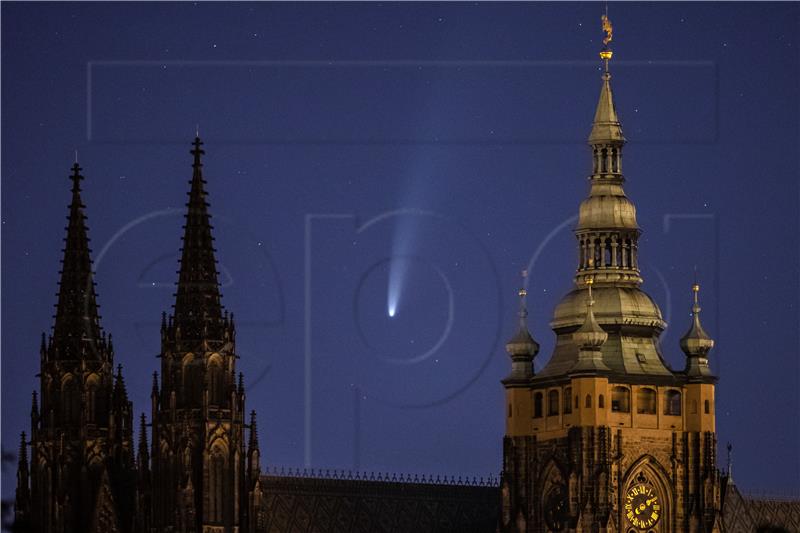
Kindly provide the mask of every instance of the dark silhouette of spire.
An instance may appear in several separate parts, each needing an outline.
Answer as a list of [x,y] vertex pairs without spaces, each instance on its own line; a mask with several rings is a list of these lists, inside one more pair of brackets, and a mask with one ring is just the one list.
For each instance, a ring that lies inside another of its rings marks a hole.
[[21,434],[18,459],[17,482],[15,501],[15,519],[16,525],[22,529],[28,524],[30,509],[29,469],[27,451],[26,433],[23,431]]
[[81,173],[81,168],[76,161],[72,168],[72,198],[69,208],[68,224],[64,252],[52,340],[56,350],[55,357],[62,359],[79,359],[83,357],[97,357],[105,351],[100,349],[102,342],[102,332],[99,321],[98,307],[92,269],[84,206],[81,199],[80,181],[84,179]]
[[251,410],[250,430],[248,446],[249,450],[259,450],[258,439],[258,432],[257,427],[256,410]]
[[184,230],[183,243],[176,297],[174,308],[174,326],[180,329],[181,339],[201,339],[216,338],[221,334],[222,310],[216,265],[208,206],[202,173],[201,157],[204,153],[200,138],[196,136],[191,152],[194,157],[192,178]]
[[122,365],[118,365],[117,372],[115,379],[113,391],[114,405],[116,409],[127,407],[129,403],[125,382],[122,373]]
[[149,469],[149,451],[147,437],[146,418],[144,413],[141,413],[140,420],[140,424],[138,448],[138,463],[139,471],[142,472]]

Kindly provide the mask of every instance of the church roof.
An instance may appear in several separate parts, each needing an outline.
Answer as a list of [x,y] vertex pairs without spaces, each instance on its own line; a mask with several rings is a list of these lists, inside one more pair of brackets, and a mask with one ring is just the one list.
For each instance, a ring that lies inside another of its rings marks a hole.
[[800,500],[766,496],[748,496],[741,493],[736,485],[731,480],[726,480],[724,484],[722,503],[722,519],[724,527],[724,531],[731,532],[769,531],[775,533],[787,533],[800,531]]
[[423,482],[419,478],[386,480],[319,477],[297,477],[268,475],[260,478],[264,492],[266,515],[264,532],[288,533],[300,531],[370,533],[431,532],[435,531],[490,532],[495,531],[499,513],[500,493],[495,483],[457,484]]

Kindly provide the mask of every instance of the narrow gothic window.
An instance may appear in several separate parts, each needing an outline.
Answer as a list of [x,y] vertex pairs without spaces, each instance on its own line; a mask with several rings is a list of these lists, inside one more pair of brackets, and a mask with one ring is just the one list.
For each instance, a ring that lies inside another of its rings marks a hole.
[[607,149],[602,149],[601,154],[601,170],[603,173],[607,172],[607,156],[608,154]]
[[591,408],[592,404],[591,397],[592,396],[587,394],[586,396],[585,403],[585,408]]
[[612,149],[611,154],[612,152],[612,172],[617,173],[618,171],[618,162],[617,151],[616,149]]
[[209,516],[211,521],[218,522],[222,522],[224,514],[224,505],[225,471],[225,458],[223,454],[220,450],[215,450],[212,455],[210,463],[210,474],[209,479],[210,493],[209,504],[210,502]]
[[209,388],[210,404],[217,406],[222,406],[224,402],[224,394],[223,387],[224,389],[222,370],[218,364],[213,363],[208,367],[209,375]]
[[710,402],[709,400],[705,400],[704,403],[704,410],[705,414],[710,414]]
[[74,379],[70,377],[65,382],[62,389],[62,396],[61,400],[64,419],[67,423],[77,423],[80,415],[80,399],[76,384]]
[[537,418],[542,417],[542,413],[543,411],[542,407],[543,401],[543,396],[541,392],[537,392],[534,396],[534,417]]
[[551,390],[548,394],[548,416],[554,416],[559,414],[559,394],[557,390]]
[[602,409],[604,408],[604,395],[602,394],[600,394],[598,398],[598,407]]
[[571,398],[572,394],[571,387],[566,387],[564,393],[563,410],[564,414],[568,414],[572,413],[572,409]]

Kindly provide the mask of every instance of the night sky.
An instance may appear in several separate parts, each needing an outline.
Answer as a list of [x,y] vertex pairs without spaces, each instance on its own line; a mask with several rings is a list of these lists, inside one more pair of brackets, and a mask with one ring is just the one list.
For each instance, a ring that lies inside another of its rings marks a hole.
[[[557,300],[570,288],[577,260],[572,218],[586,193],[590,159],[586,142],[600,87],[600,4],[422,4],[2,3],[2,446],[16,451],[20,431],[29,429],[30,396],[37,383],[40,335],[51,328],[74,150],[78,150],[104,328],[111,333],[136,412],[150,413],[150,376],[159,366],[159,316],[172,305],[183,212],[191,171],[190,144],[199,123],[225,306],[237,315],[239,367],[246,375],[247,407],[258,410],[263,465],[480,476],[499,474],[504,426],[502,379],[511,366],[502,344],[514,331],[519,271],[530,265],[530,330],[542,346],[535,368],[547,361],[555,339],[547,324]],[[725,443],[733,442],[735,480],[743,490],[800,491],[800,386],[798,189],[800,4],[612,3],[608,11],[614,26],[612,82],[626,138],[626,191],[638,207],[644,288],[656,299],[670,325],[661,340],[666,360],[676,369],[684,366],[678,340],[689,326],[690,287],[697,270],[705,327],[717,341],[710,363],[719,377],[717,411],[720,466],[725,467]],[[14,472],[5,471],[2,484],[4,498],[14,489]],[[398,297],[395,317],[386,312],[390,291]]]

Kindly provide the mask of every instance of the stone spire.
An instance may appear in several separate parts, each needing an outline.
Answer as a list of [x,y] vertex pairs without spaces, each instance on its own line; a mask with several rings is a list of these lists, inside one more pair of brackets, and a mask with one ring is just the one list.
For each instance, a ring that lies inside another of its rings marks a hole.
[[140,474],[149,470],[149,453],[147,437],[147,427],[145,414],[141,412],[140,421],[140,426],[138,443],[137,464]]
[[81,173],[81,168],[77,162],[73,165],[70,178],[72,182],[72,198],[69,207],[69,212],[61,274],[51,348],[56,348],[49,356],[60,359],[101,358],[109,354],[105,354],[104,345],[93,276],[85,214],[81,196],[80,181],[84,179]]
[[688,331],[680,340],[680,345],[687,358],[685,373],[689,376],[695,378],[700,378],[713,377],[708,362],[707,355],[714,345],[714,340],[706,333],[701,324],[700,317],[699,293],[700,287],[696,282],[692,287],[693,297],[694,300],[691,309],[692,319],[692,323]]
[[512,361],[512,370],[508,377],[503,380],[503,384],[526,383],[533,375],[533,360],[539,350],[539,345],[532,337],[528,329],[527,322],[528,311],[526,303],[527,293],[526,286],[527,271],[522,271],[522,286],[518,292],[519,300],[518,323],[517,333],[506,343],[506,349]]
[[200,138],[196,136],[191,153],[194,157],[192,178],[184,230],[183,244],[174,310],[174,327],[179,328],[181,338],[191,340],[221,338],[223,321],[222,308],[216,266],[210,220],[202,169],[201,157],[204,153]]

